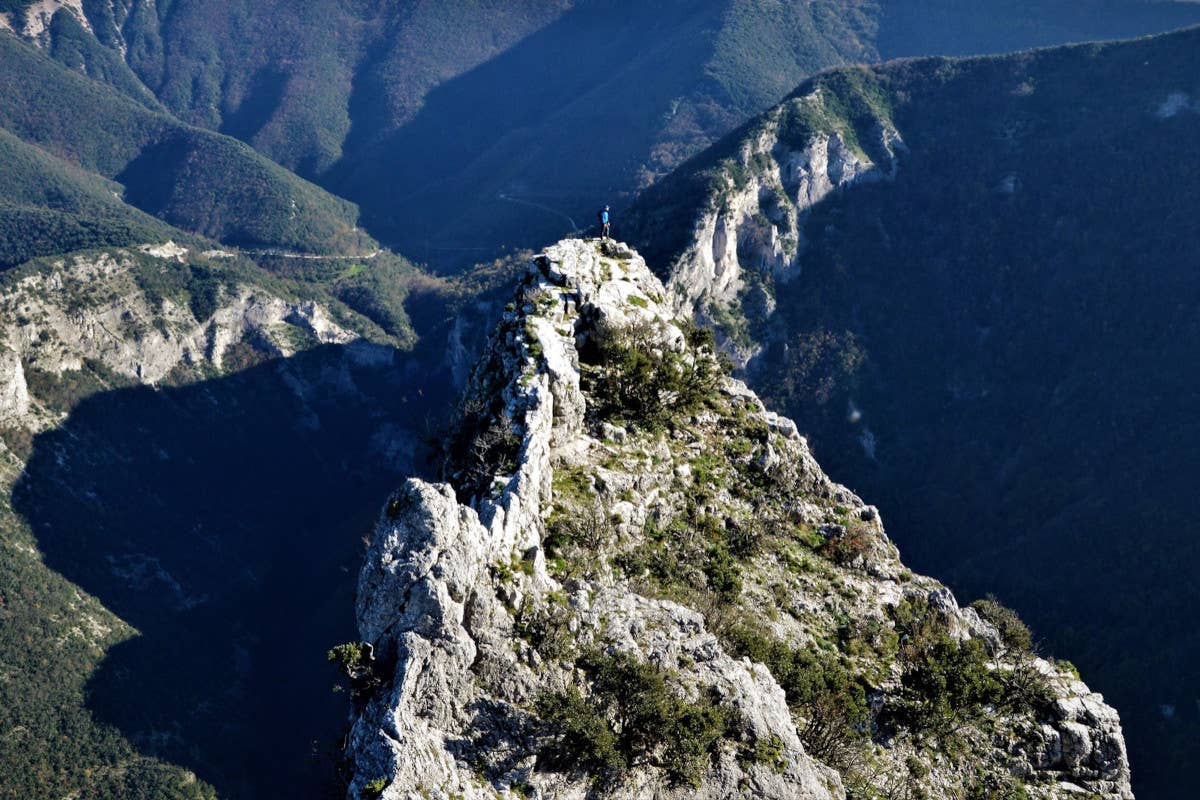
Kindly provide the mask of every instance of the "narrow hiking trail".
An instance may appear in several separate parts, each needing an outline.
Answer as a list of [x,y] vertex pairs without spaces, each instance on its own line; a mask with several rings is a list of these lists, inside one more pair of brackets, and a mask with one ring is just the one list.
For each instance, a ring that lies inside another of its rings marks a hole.
[[543,204],[511,196],[504,193],[500,193],[496,196],[502,200],[512,203],[532,207],[546,212],[566,220],[570,227],[568,233],[571,234],[579,232],[579,227],[573,218],[564,212]]
[[365,260],[372,260],[378,257],[384,250],[378,249],[370,253],[362,255],[346,254],[333,254],[329,255],[298,253],[271,248],[265,249],[238,249],[243,254],[259,256],[269,256],[304,260],[321,261],[348,260],[354,259]]

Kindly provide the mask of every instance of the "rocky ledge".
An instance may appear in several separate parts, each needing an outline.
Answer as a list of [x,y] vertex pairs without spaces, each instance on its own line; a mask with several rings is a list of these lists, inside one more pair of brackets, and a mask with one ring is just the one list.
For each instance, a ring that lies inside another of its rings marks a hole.
[[1118,715],[1063,662],[1049,662],[1030,651],[1028,631],[1011,612],[991,600],[962,609],[945,586],[904,569],[875,509],[825,476],[792,422],[769,411],[745,385],[728,377],[706,331],[675,315],[665,289],[636,253],[619,244],[568,239],[536,256],[473,375],[445,449],[444,484],[410,480],[388,500],[373,536],[359,580],[357,616],[361,640],[333,651],[351,678],[354,707],[346,754],[353,771],[350,798],[556,798],[1133,797]]

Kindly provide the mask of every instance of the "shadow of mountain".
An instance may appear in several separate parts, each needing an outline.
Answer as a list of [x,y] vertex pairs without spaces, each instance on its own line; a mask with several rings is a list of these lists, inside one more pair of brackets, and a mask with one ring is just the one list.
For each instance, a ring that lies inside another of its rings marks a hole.
[[286,88],[287,76],[283,70],[272,66],[268,66],[259,69],[254,73],[245,95],[235,110],[225,116],[219,132],[250,142],[270,121],[272,109],[276,108],[282,99]]
[[[725,3],[672,1],[661,3],[581,3],[555,21],[489,61],[428,93],[417,117],[395,133],[335,167],[321,182],[361,206],[364,226],[415,258],[458,268],[506,246],[533,246],[592,223],[592,208],[633,188],[635,170],[648,153],[671,101],[689,93],[701,79],[713,32],[719,25]],[[351,108],[363,108],[364,101],[352,97]]]
[[[579,2],[554,21],[485,62],[429,91],[415,117],[390,134],[378,133],[388,103],[383,76],[367,69],[348,100],[352,123],[341,161],[316,179],[326,188],[359,204],[364,228],[396,249],[443,272],[455,272],[510,247],[536,246],[592,224],[594,209],[607,201],[621,208],[639,186],[641,166],[652,160],[656,148],[685,150],[733,128],[752,111],[776,98],[755,96],[751,88],[762,77],[742,74],[725,90],[721,69],[747,69],[716,53],[738,37],[735,5],[724,0],[648,2]],[[923,1],[895,0],[870,13],[879,31],[863,35],[885,57],[937,54],[995,53],[1074,41],[1135,36],[1200,22],[1200,7],[1182,3],[1131,4],[1120,0],[1047,0],[1017,9],[1004,0],[967,4],[938,0],[932,14]],[[807,31],[813,51],[832,48],[823,66],[836,62],[836,43],[854,50],[820,12],[814,12],[815,28]],[[368,62],[387,63],[386,44],[369,55]],[[779,52],[775,68],[787,73],[791,56]],[[678,111],[687,119],[672,135],[666,133]],[[746,48],[765,46],[750,37],[738,44]],[[626,236],[619,214],[615,226],[619,239]]]
[[363,538],[370,530],[382,499],[401,477],[421,468],[424,426],[444,414],[455,392],[448,377],[413,356],[353,345],[320,348],[286,360],[269,361],[237,374],[180,388],[130,388],[99,395],[79,403],[61,428],[42,434],[13,493],[14,508],[30,523],[48,565],[97,598],[141,633],[112,649],[89,685],[89,708],[100,721],[112,724],[144,751],[190,768],[227,798],[314,798],[334,795],[332,751],[343,729],[345,700],[329,691],[337,678],[324,659],[328,647],[356,637],[352,611]]

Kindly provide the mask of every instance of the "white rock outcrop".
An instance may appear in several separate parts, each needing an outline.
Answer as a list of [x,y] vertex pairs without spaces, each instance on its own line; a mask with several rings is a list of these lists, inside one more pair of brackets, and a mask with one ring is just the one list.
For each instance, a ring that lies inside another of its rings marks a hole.
[[[19,28],[19,33],[25,37],[40,42],[47,36],[53,16],[60,12],[72,14],[83,27],[90,30],[90,24],[83,10],[83,0],[33,0],[22,13],[23,25]],[[0,17],[3,21],[2,27],[18,32],[13,23],[18,21],[15,12],[8,14],[0,13]]]
[[708,304],[727,305],[736,301],[743,284],[743,270],[749,269],[785,282],[793,278],[806,245],[802,228],[812,208],[836,191],[855,183],[891,178],[898,166],[894,156],[904,146],[897,132],[881,123],[876,131],[878,150],[888,155],[888,162],[879,164],[852,146],[842,132],[818,132],[800,146],[784,142],[780,130],[797,106],[821,106],[824,102],[820,89],[774,108],[758,123],[757,133],[746,140],[735,157],[737,169],[724,172],[724,187],[715,191],[696,223],[691,243],[672,267],[669,287],[680,310],[703,311]]
[[[697,489],[716,492],[708,503],[742,502],[719,486],[705,453],[728,444],[704,432],[722,430],[720,414],[699,412],[669,436],[587,421],[591,399],[581,385],[581,353],[603,325],[656,331],[648,347],[687,355],[687,326],[638,254],[619,244],[568,239],[537,255],[469,382],[464,408],[489,409],[512,425],[519,440],[514,463],[458,488],[411,479],[386,503],[360,574],[357,613],[361,639],[370,645],[378,687],[357,701],[347,748],[354,770],[350,798],[591,798],[845,798],[841,774],[807,754],[783,689],[765,666],[729,654],[698,610],[647,593],[596,560],[589,578],[547,568],[547,517],[563,507],[555,474],[565,470],[595,491],[613,534],[634,543],[650,519],[670,519]],[[768,411],[742,382],[724,378],[721,405],[763,437],[759,450],[744,455],[745,468],[776,477],[791,493],[771,497],[791,519],[824,537],[863,536],[859,554],[842,566],[794,569],[774,554],[762,555],[745,574],[744,603],[760,603],[762,622],[786,641],[811,644],[848,619],[885,624],[892,609],[913,599],[940,616],[956,639],[980,638],[991,649],[1001,648],[998,631],[934,580],[908,574],[883,531],[878,511],[826,477],[792,422]],[[601,792],[593,775],[570,773],[545,760],[539,744],[545,732],[535,708],[539,696],[576,680],[575,667],[544,655],[521,634],[524,615],[549,604],[566,609],[571,641],[629,655],[671,672],[687,697],[712,696],[738,713],[743,741],[772,742],[779,755],[775,764],[747,761],[732,744],[717,749],[697,786],[674,785],[651,765],[636,765]],[[1055,706],[1033,722],[1023,717],[992,739],[982,732],[967,739],[974,752],[954,763],[933,762],[924,789],[947,797],[984,766],[1028,781],[1037,797],[1068,797],[1078,789],[1112,800],[1132,798],[1120,724],[1115,712],[1083,684],[1030,656],[1054,693]],[[921,753],[902,736],[872,747],[880,781],[907,769],[905,759]],[[877,677],[883,694],[900,690],[898,675]]]
[[7,348],[0,348],[0,423],[16,420],[28,413],[30,406],[30,398],[22,364],[18,352]]
[[764,288],[773,282],[787,282],[796,278],[807,243],[803,229],[814,207],[837,192],[859,183],[893,179],[899,166],[898,155],[906,148],[899,133],[886,118],[877,119],[866,148],[876,154],[874,160],[842,123],[812,133],[802,140],[790,140],[787,130],[795,117],[809,115],[826,116],[826,98],[819,85],[807,94],[787,100],[758,119],[737,152],[715,169],[715,178],[684,247],[669,268],[668,287],[676,309],[716,328],[725,348],[737,366],[745,366],[764,344],[730,328],[730,322],[753,317],[760,332],[774,310],[774,293]]
[[[247,284],[221,288],[212,316],[198,320],[187,306],[147,293],[135,279],[133,257],[118,251],[86,256],[72,256],[22,278],[0,290],[0,380],[4,380],[0,408],[28,409],[23,373],[12,365],[15,360],[56,375],[82,368],[84,360],[96,361],[117,375],[155,385],[181,364],[196,365],[208,363],[220,370],[228,346],[253,337],[259,346],[288,357],[299,348],[289,330],[306,339],[324,344],[347,344],[361,338],[333,321],[326,310],[313,301],[284,299]],[[162,261],[162,271],[172,270],[187,253],[187,249],[169,244],[143,249],[145,254]]]

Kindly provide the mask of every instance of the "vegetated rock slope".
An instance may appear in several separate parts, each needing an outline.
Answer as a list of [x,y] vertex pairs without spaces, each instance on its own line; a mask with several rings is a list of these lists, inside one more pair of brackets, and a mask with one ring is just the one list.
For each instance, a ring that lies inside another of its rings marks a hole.
[[914,564],[946,577],[965,594],[996,591],[1025,614],[1055,649],[1069,651],[1123,713],[1137,784],[1153,797],[1188,797],[1200,723],[1194,702],[1200,641],[1182,622],[1200,611],[1193,575],[1200,561],[1191,522],[1200,508],[1191,486],[1199,437],[1195,364],[1200,265],[1197,255],[1200,29],[1127,43],[1079,46],[997,58],[916,61],[826,73],[644,195],[638,203],[636,241],[668,267],[675,298],[721,326],[728,346],[772,407],[794,414],[832,474],[860,486],[888,510],[893,534]]
[[0,21],[68,66],[115,86],[143,106],[166,109],[190,124],[235,136],[282,165],[361,205],[368,231],[405,253],[444,267],[460,267],[505,246],[540,244],[588,222],[598,202],[620,200],[778,99],[805,76],[832,65],[912,55],[993,52],[1072,41],[1146,34],[1200,22],[1200,10],[1190,3],[1119,0],[1040,0],[1014,5],[1006,0],[916,2],[912,0],[846,0],[611,2],[554,0],[367,3],[278,0],[89,0],[85,2],[7,0]]
[[[82,252],[38,260],[0,274],[0,797],[173,798],[328,797],[336,783],[331,752],[344,731],[344,707],[328,690],[336,676],[322,661],[329,644],[351,636],[354,579],[376,502],[403,476],[419,470],[424,422],[451,401],[452,350],[433,324],[422,324],[430,350],[414,350],[412,339],[389,335],[314,283],[284,280],[239,257],[166,244]],[[348,263],[338,269],[365,269],[375,262]]]
[[944,585],[905,570],[874,508],[826,477],[792,422],[765,409],[753,391],[723,373],[710,338],[668,304],[666,290],[636,253],[613,241],[565,240],[536,257],[471,378],[458,425],[447,446],[446,484],[411,479],[390,498],[380,518],[359,578],[357,613],[361,642],[334,651],[351,677],[356,716],[348,742],[352,797],[594,797],[1132,797],[1117,714],[1073,674],[1028,652],[1028,630],[996,603],[961,609]]

